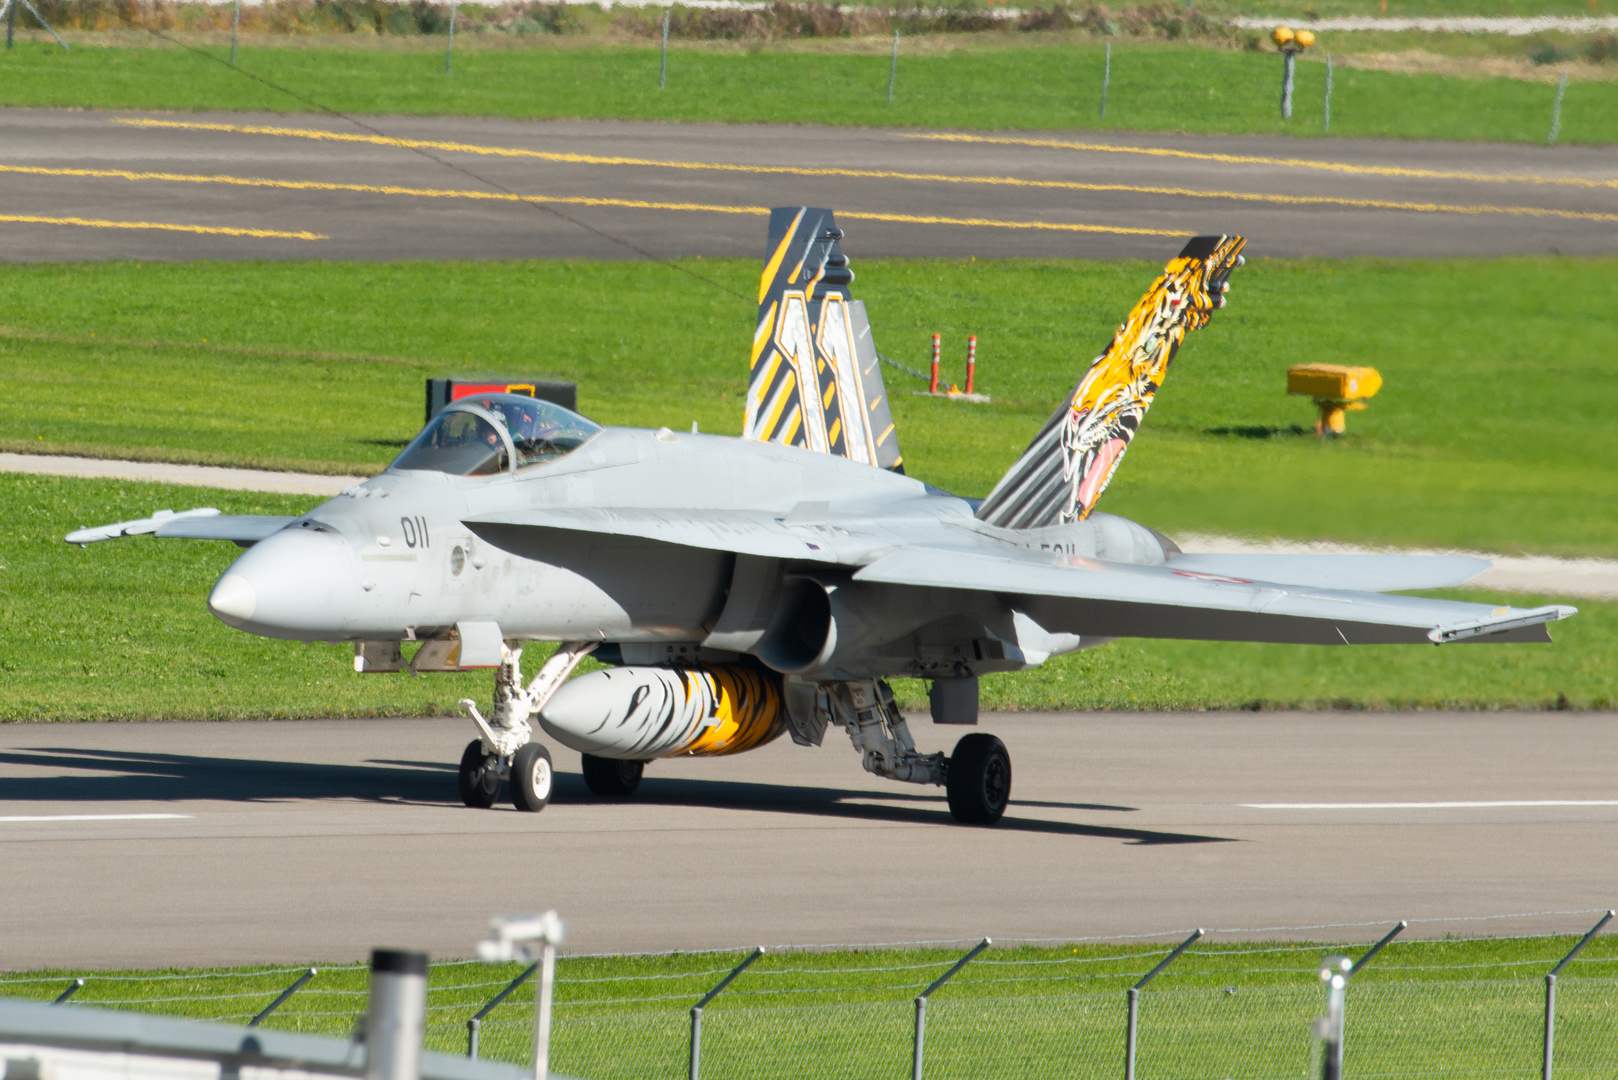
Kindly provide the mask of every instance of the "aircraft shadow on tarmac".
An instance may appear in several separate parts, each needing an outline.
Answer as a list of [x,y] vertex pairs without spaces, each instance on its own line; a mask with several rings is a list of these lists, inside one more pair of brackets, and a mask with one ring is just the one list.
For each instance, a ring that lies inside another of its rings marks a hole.
[[[100,775],[9,776],[4,780],[5,801],[16,803],[175,802],[198,801],[257,802],[339,799],[431,806],[459,806],[452,764],[380,759],[353,765],[275,761],[180,754],[57,747],[0,751],[0,765],[96,773]],[[652,805],[740,810],[903,824],[953,825],[943,795],[899,790],[883,793],[820,786],[648,777],[624,807]],[[1019,809],[1042,808],[1111,813],[1135,812],[1128,806],[1013,799],[1011,812],[995,827],[999,830],[1120,840],[1141,846],[1231,842],[1232,838],[1022,817]],[[600,804],[577,773],[558,771],[552,801],[555,806]]]

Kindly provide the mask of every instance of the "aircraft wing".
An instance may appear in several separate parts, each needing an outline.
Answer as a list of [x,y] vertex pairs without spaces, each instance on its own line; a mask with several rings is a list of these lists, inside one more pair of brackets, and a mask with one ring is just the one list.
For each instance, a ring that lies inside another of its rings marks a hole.
[[541,510],[507,512],[465,518],[464,523],[480,537],[509,551],[543,543],[543,533],[562,531],[637,538],[688,547],[771,558],[830,563],[864,562],[851,552],[852,548],[868,549],[870,545],[849,535],[818,526],[794,524],[791,515],[777,515],[762,511],[649,509],[548,508]]
[[856,580],[916,586],[992,591],[1051,631],[1099,637],[1139,637],[1319,644],[1378,644],[1463,641],[1540,642],[1551,640],[1544,624],[1577,613],[1575,608],[1559,606],[1523,609],[1290,584],[1179,568],[1180,559],[1156,567],[1073,558],[1001,555],[959,549],[907,548],[882,557],[854,574]]
[[1465,583],[1492,567],[1488,560],[1464,556],[1411,555],[1261,554],[1179,554],[1171,558],[1171,568],[1239,578],[1259,579],[1276,584],[1320,587],[1358,591],[1379,592],[1450,587]]
[[165,538],[228,540],[245,546],[264,539],[297,519],[293,517],[262,515],[225,515],[215,508],[204,507],[180,512],[161,510],[149,517],[99,526],[82,528],[67,535],[64,541],[82,546],[92,543],[128,536],[150,534]]

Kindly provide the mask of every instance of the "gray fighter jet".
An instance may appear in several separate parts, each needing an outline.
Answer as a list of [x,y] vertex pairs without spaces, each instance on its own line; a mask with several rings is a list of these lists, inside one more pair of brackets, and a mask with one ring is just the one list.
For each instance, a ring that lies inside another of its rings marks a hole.
[[[493,709],[462,701],[478,732],[460,762],[460,793],[468,806],[491,807],[505,782],[518,809],[540,811],[552,793],[552,760],[531,726],[583,754],[584,779],[598,796],[629,796],[651,759],[745,752],[787,733],[800,746],[819,745],[829,724],[845,730],[868,771],[898,781],[943,786],[958,821],[988,825],[1006,811],[1013,770],[1004,743],[987,733],[966,733],[948,756],[919,750],[885,680],[896,675],[929,679],[932,720],[945,725],[976,724],[980,675],[1032,668],[1055,656],[1125,636],[1325,644],[1549,641],[1545,623],[1575,614],[1565,606],[1526,610],[1394,595],[1391,591],[1459,585],[1488,563],[1456,557],[1187,555],[1153,529],[1094,509],[1186,336],[1224,305],[1228,275],[1241,264],[1241,237],[1197,237],[1172,261],[986,500],[962,498],[905,475],[873,340],[830,210],[797,206],[772,213],[742,438],[601,426],[561,407],[515,394],[468,397],[442,410],[385,472],[296,518],[221,515],[207,508],[77,532],[65,539],[78,544],[132,534],[233,541],[248,548],[213,587],[208,608],[227,625],[272,638],[355,642],[357,672],[494,670]],[[530,682],[520,666],[527,642],[559,642]],[[568,679],[586,655],[605,666]]]

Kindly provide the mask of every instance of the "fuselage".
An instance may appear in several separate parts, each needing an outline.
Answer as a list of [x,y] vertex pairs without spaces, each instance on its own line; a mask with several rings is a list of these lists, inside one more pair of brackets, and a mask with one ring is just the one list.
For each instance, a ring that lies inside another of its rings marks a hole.
[[[768,655],[768,625],[746,626],[747,608],[781,604],[794,582],[807,581],[833,597],[828,616],[840,638],[817,654],[777,660],[778,670],[896,674],[969,667],[973,672],[1022,668],[1080,644],[1070,635],[1043,635],[988,594],[862,585],[847,570],[904,545],[1088,547],[1088,555],[1111,535],[1115,555],[1161,562],[1163,551],[1150,531],[1116,518],[1012,535],[977,523],[972,503],[898,474],[808,450],[729,437],[607,427],[564,458],[483,477],[394,468],[322,504],[245,553],[222,576],[210,598],[210,610],[233,627],[264,636],[302,640],[383,641],[440,636],[464,621],[497,622],[506,639],[597,640],[635,646],[687,645]],[[785,538],[772,559],[682,543],[677,527],[685,518],[722,520],[726,513],[749,514]],[[614,517],[666,511],[671,534],[629,535],[614,531]],[[585,511],[594,515],[588,528],[567,527]]]

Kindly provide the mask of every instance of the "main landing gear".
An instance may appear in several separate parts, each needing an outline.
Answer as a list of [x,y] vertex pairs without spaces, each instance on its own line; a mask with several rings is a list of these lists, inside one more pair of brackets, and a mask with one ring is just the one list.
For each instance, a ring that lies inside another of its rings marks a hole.
[[942,753],[922,754],[917,750],[904,718],[897,708],[891,688],[880,679],[821,684],[816,695],[816,711],[844,728],[857,751],[861,752],[863,768],[874,774],[905,782],[944,786],[952,815],[963,824],[990,825],[999,821],[1008,806],[1012,775],[1009,753],[1000,739],[985,733],[971,733],[961,738],[948,759]]
[[633,794],[638,787],[642,778],[645,762],[636,760],[622,760],[605,758],[589,754],[582,754],[582,772],[587,787],[595,795],[606,798],[625,798]]
[[540,711],[583,658],[594,650],[596,643],[576,642],[562,644],[525,689],[522,684],[520,644],[507,642],[503,648],[503,660],[497,671],[493,715],[485,720],[472,699],[460,701],[478,728],[480,737],[466,746],[459,768],[459,789],[463,802],[471,808],[491,808],[496,802],[502,781],[508,782],[512,804],[519,810],[538,813],[548,804],[554,784],[554,773],[548,749],[532,740],[530,718]]
[[959,740],[949,761],[945,784],[948,803],[953,816],[963,824],[992,825],[1001,818],[1009,801],[1012,774],[1009,753],[1001,740],[986,733],[970,733]]

